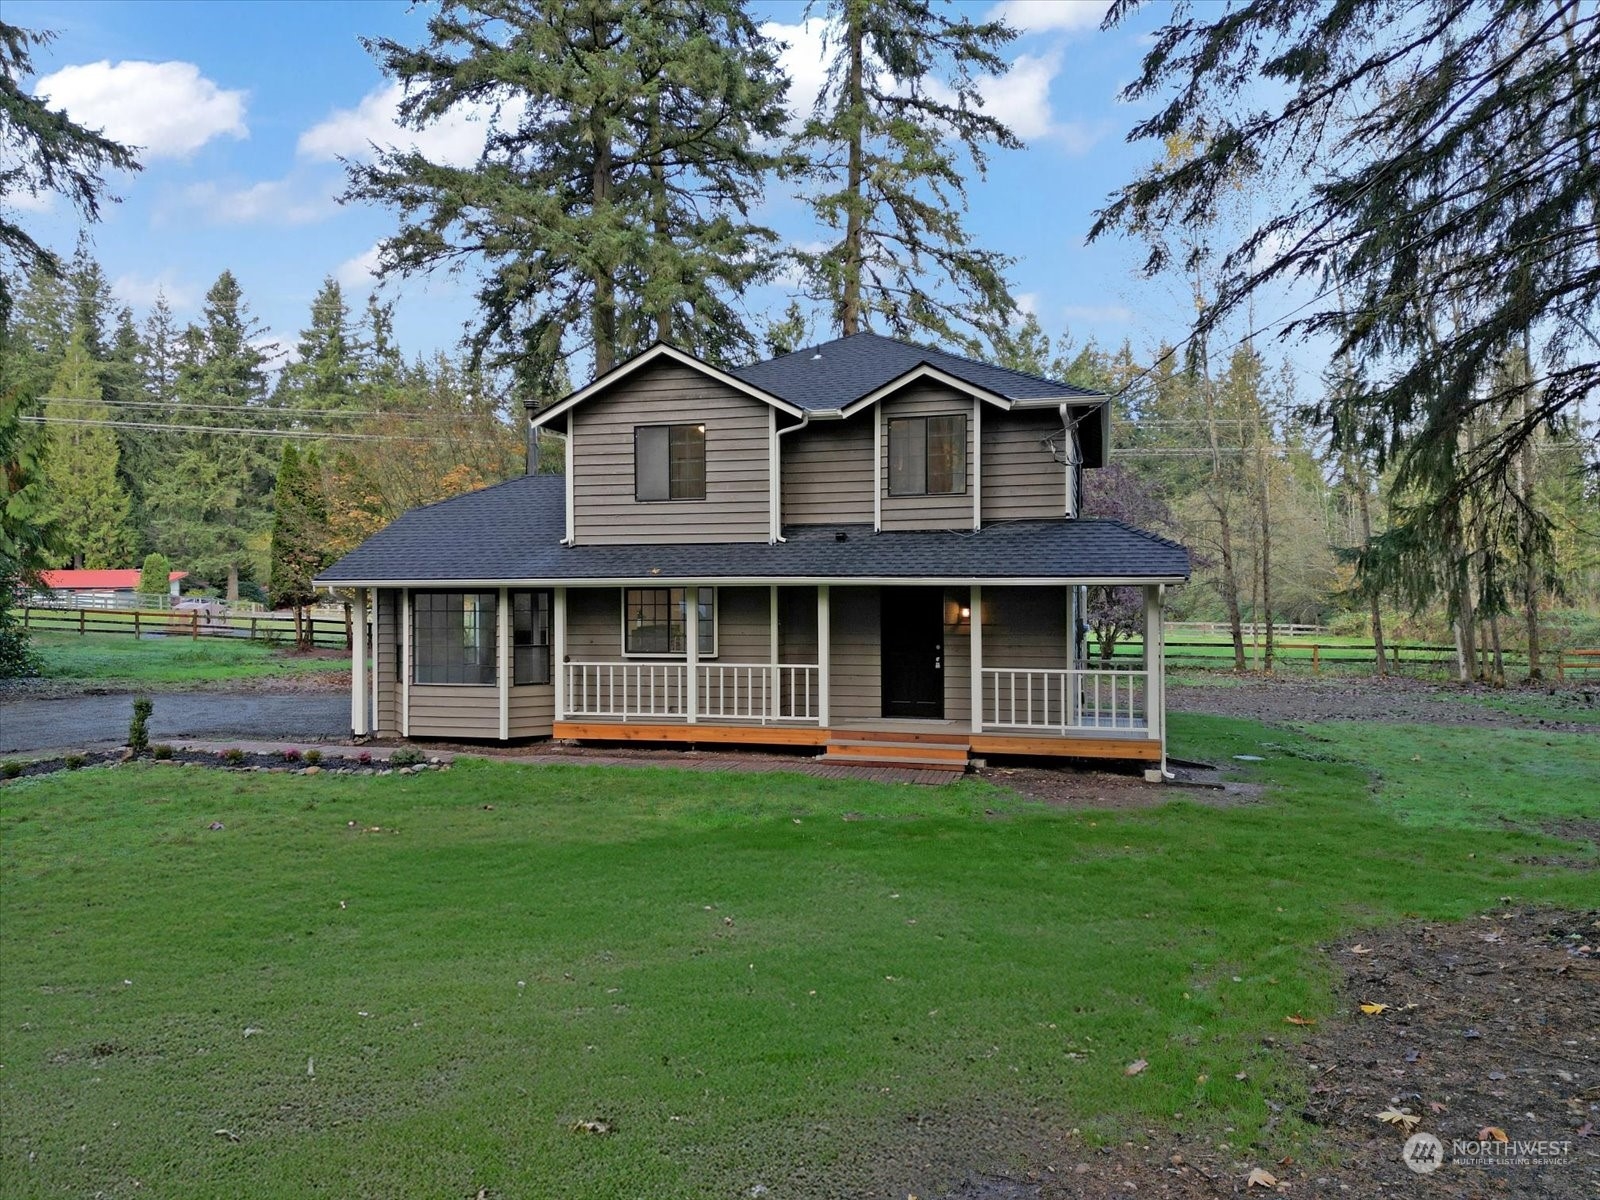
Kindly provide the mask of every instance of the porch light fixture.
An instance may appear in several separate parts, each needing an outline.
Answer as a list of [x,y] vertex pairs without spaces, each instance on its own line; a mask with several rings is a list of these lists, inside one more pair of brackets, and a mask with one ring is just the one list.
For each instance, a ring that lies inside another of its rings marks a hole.
[[962,605],[959,610],[959,615],[962,620],[970,620],[971,614],[971,610],[969,606]]

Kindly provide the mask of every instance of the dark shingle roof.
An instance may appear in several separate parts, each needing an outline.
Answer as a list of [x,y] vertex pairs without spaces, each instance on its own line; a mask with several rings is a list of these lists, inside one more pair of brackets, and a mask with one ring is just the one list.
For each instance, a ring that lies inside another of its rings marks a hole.
[[1091,401],[1104,398],[1101,394],[1072,385],[960,357],[944,351],[870,333],[860,333],[731,371],[740,379],[801,408],[814,411],[842,408],[925,363],[980,388],[1011,400],[1057,399]]
[[1050,578],[1176,579],[1189,577],[1188,553],[1181,545],[1116,521],[1100,519],[1014,521],[966,531],[872,533],[870,526],[805,526],[786,529],[787,543],[588,545],[560,546],[565,527],[565,487],[561,476],[534,475],[408,512],[319,575],[328,584],[400,581],[526,581],[640,578],[679,580],[815,578],[847,580],[852,578],[961,579]]

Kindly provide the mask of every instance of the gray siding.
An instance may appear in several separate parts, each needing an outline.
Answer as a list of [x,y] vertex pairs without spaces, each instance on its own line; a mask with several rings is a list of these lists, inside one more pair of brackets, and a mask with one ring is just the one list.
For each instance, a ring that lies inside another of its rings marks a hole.
[[947,616],[959,613],[959,607],[969,604],[969,591],[964,588],[951,588],[944,592],[944,604],[947,617],[943,638],[943,659],[945,694],[945,719],[966,726],[970,720],[970,696],[971,662],[969,625],[960,621],[950,622]]
[[[932,530],[973,528],[974,444],[973,398],[940,385],[919,385],[907,389],[884,401],[880,406],[885,429],[881,456],[882,492],[880,515],[882,530]],[[966,486],[962,494],[953,495],[893,497],[889,495],[889,442],[887,422],[894,417],[932,416],[959,413],[967,418]]]
[[554,688],[552,684],[516,686],[512,688],[509,695],[509,736],[514,739],[550,735],[553,727],[554,705]]
[[413,683],[410,689],[410,736],[486,739],[498,739],[499,731],[498,687],[490,685],[425,685]]
[[[580,405],[572,411],[574,537],[581,543],[598,543],[766,541],[770,533],[769,406],[679,364],[660,361],[629,378],[614,391]],[[640,425],[689,422],[706,424],[706,500],[638,502],[634,499],[634,428]]]
[[781,587],[779,591],[780,633],[780,662],[798,664],[814,664],[818,662],[817,591],[816,587]]
[[984,591],[983,657],[985,667],[1065,670],[1070,664],[1068,654],[1068,596],[1062,588],[986,587]]
[[1059,412],[1004,413],[987,407],[983,415],[982,442],[982,514],[984,523],[1003,520],[1062,518],[1065,513],[1065,466],[1057,462],[1041,441],[1062,428]]
[[401,634],[399,620],[400,591],[393,589],[377,589],[374,655],[374,668],[378,690],[374,733],[385,736],[397,736],[400,732],[400,684],[398,673]]
[[843,422],[821,422],[780,438],[783,522],[792,525],[870,523],[873,519],[873,450],[875,413],[869,410]]
[[853,720],[873,720],[881,717],[879,590],[874,587],[836,587],[830,590],[830,723],[834,726],[844,725]]
[[567,634],[566,651],[569,658],[575,661],[621,661],[621,589],[614,588],[569,588],[567,594]]
[[765,587],[724,587],[718,589],[717,611],[718,629],[718,660],[732,663],[766,663],[771,661],[771,632],[769,606],[769,589]]

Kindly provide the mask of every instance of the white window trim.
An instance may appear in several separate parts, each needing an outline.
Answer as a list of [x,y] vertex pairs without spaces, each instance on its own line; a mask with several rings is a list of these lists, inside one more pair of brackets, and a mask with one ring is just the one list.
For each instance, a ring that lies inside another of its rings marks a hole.
[[[627,650],[628,614],[627,591],[635,590],[683,590],[687,594],[691,587],[683,585],[640,584],[626,586],[620,589],[621,607],[619,630],[621,652],[625,660],[641,659],[656,660],[687,661],[688,653],[656,652],[640,652]],[[711,613],[712,647],[709,652],[699,652],[697,657],[702,660],[719,658],[719,590],[715,585],[698,589],[702,593],[708,591],[712,593]],[[698,646],[698,620],[696,622],[696,646]]]

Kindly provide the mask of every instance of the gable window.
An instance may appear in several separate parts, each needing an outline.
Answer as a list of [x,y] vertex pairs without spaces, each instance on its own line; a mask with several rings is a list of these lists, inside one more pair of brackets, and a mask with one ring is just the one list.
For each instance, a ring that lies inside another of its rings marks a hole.
[[889,458],[889,493],[893,496],[963,494],[966,490],[966,416],[958,414],[926,417],[892,418],[888,421]]
[[513,685],[547,684],[551,682],[551,611],[552,593],[548,591],[516,591],[512,593]]
[[497,683],[496,592],[418,592],[413,594],[413,680],[419,684],[493,684]]
[[[624,589],[623,621],[624,650],[627,655],[650,656],[685,656],[687,643],[686,590],[679,588]],[[716,593],[714,588],[702,587],[698,594],[698,657],[716,657]]]
[[706,426],[701,424],[639,426],[635,428],[635,488],[637,501],[704,500],[706,495]]

